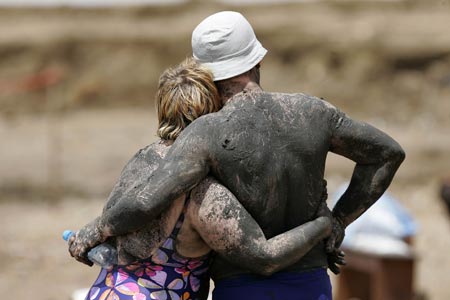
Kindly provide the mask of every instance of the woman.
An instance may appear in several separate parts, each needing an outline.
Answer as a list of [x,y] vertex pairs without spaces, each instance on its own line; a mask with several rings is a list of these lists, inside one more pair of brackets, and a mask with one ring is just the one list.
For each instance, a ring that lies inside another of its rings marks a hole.
[[[109,271],[102,270],[86,299],[206,299],[209,281],[208,270],[211,257],[211,249],[252,272],[268,275],[289,265],[296,261],[309,251],[316,243],[328,236],[331,231],[331,223],[328,207],[322,208],[317,219],[267,240],[259,226],[231,193],[212,178],[207,178],[185,195],[173,202],[158,218],[151,220],[139,231],[107,241],[117,246],[120,264]],[[136,197],[140,186],[145,185],[143,181],[144,175],[154,171],[169,149],[173,141],[189,123],[207,113],[213,113],[220,109],[219,97],[210,72],[197,64],[192,59],[188,59],[175,68],[166,70],[160,77],[157,99],[159,123],[158,134],[161,140],[148,146],[137,153],[125,167],[104,208],[106,210],[114,205],[117,198],[125,191],[135,191]],[[77,239],[83,239],[82,235],[71,239],[69,248],[72,255],[81,260],[85,260],[76,255],[81,252],[77,247]],[[98,219],[85,226],[83,232],[90,234],[97,234]]]

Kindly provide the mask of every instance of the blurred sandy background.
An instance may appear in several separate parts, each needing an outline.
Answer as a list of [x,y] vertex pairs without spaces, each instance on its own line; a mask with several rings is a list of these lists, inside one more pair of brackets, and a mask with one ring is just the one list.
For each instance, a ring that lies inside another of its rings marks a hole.
[[[269,51],[262,68],[262,86],[268,91],[303,92],[323,97],[355,118],[369,122],[395,137],[406,150],[407,158],[389,190],[416,219],[421,227],[413,245],[417,255],[414,290],[423,299],[450,300],[449,276],[450,222],[438,195],[441,179],[450,175],[450,0],[435,1],[325,1],[317,3],[234,6],[212,1],[190,1],[186,4],[113,9],[109,8],[83,9],[68,8],[0,9],[0,294],[2,299],[66,300],[74,289],[90,286],[99,270],[86,267],[70,259],[60,235],[64,229],[77,229],[98,214],[123,165],[140,148],[155,140],[156,122],[153,97],[159,75],[164,68],[179,62],[190,53],[190,34],[194,27],[209,14],[225,9],[238,10],[248,18],[262,43]],[[330,196],[351,173],[354,164],[330,154],[326,177]]]

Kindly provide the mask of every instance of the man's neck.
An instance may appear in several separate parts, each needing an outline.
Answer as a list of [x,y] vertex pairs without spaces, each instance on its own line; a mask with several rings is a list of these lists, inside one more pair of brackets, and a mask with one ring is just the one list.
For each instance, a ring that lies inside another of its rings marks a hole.
[[239,78],[234,78],[230,80],[220,81],[215,83],[218,89],[222,104],[224,105],[235,95],[243,91],[248,91],[261,90],[261,88],[256,82],[248,80],[243,80]]

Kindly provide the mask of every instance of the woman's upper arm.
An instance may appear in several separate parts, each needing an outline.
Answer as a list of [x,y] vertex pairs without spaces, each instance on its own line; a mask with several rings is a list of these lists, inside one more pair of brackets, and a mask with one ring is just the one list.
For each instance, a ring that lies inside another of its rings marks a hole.
[[329,219],[324,217],[313,220],[267,240],[261,228],[230,191],[212,179],[208,177],[191,192],[191,202],[189,206],[189,213],[192,225],[209,247],[234,264],[262,275],[269,275],[290,265],[302,258],[308,251],[320,241],[325,238],[331,229]]
[[256,244],[259,239],[265,239],[263,232],[256,222],[245,209],[231,192],[212,178],[208,177],[192,190],[191,195],[192,223],[196,230],[207,244],[217,252],[226,256],[234,254],[241,251],[245,251],[244,247],[248,247],[252,244]]
[[228,260],[243,267],[262,274],[267,271],[267,266],[272,264],[272,258],[269,254],[267,241],[261,228],[231,192],[212,178],[207,178],[198,185],[191,193],[191,203],[189,206],[192,225],[207,245],[216,252]]

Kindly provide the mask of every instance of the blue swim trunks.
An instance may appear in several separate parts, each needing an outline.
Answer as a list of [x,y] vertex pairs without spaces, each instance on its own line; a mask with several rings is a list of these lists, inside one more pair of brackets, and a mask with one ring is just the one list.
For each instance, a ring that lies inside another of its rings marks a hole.
[[260,300],[332,300],[332,291],[330,279],[326,270],[321,268],[309,271],[299,272],[284,272],[276,273],[269,277],[258,276],[254,275],[243,275],[233,278],[216,281],[213,293],[213,300],[251,300],[255,299]]

